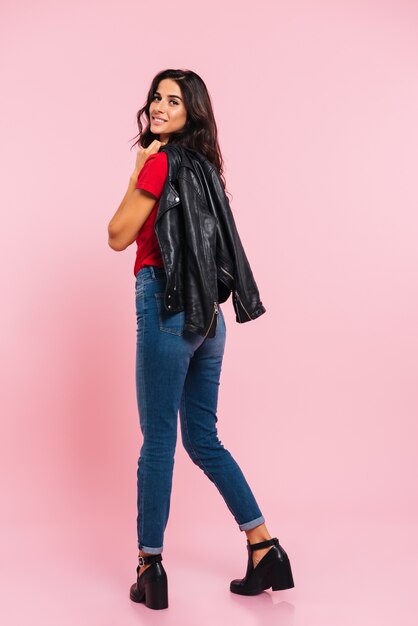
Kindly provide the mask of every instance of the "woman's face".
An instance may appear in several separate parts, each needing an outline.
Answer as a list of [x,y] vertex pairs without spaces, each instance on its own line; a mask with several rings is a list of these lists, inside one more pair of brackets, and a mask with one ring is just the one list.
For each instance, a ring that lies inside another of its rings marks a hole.
[[170,134],[183,128],[187,119],[187,112],[184,103],[180,87],[174,80],[168,79],[162,79],[158,85],[157,89],[153,95],[153,99],[150,105],[150,129],[152,133],[159,135],[159,140],[163,143],[167,143]]

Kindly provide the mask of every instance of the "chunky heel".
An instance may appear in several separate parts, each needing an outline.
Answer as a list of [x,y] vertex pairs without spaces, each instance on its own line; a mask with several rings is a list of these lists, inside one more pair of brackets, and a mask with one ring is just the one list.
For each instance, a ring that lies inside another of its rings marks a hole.
[[290,563],[287,556],[281,561],[279,561],[271,567],[270,574],[269,583],[270,581],[269,587],[272,586],[272,590],[283,590],[288,589],[294,587],[294,583]]
[[[276,537],[271,539],[252,544],[247,540],[248,560],[247,567],[247,571],[243,579],[234,579],[230,584],[230,590],[235,593],[243,595],[255,595],[271,587],[273,591],[288,589],[294,587],[293,577],[288,556]],[[252,557],[252,551],[265,548],[272,546],[262,559],[257,563],[256,567],[253,566]]]
[[168,608],[168,599],[167,580],[164,578],[159,578],[159,579],[148,582],[150,583],[145,583],[145,603],[148,608],[155,609],[161,609]]
[[[168,608],[168,591],[167,574],[161,562],[163,557],[160,553],[156,555],[139,556],[139,564],[137,568],[137,582],[132,585],[130,589],[130,597],[132,601],[139,603],[145,602],[146,607],[152,609],[163,609]],[[151,566],[144,570],[142,574],[139,574],[140,566],[148,564]]]

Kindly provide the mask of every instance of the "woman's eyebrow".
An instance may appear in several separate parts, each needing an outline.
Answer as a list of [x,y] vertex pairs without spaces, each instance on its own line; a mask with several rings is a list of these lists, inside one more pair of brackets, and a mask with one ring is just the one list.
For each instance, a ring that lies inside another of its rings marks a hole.
[[[168,97],[174,97],[179,99],[181,100],[183,99],[179,96],[175,94],[169,94]],[[161,96],[160,92],[157,91],[153,94],[155,95],[159,95]]]

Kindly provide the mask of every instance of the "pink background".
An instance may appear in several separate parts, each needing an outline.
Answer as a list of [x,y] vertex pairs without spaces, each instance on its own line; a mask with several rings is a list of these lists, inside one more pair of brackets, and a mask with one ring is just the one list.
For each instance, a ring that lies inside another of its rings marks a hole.
[[[408,1],[261,1],[245,6],[240,2],[39,2],[4,3],[2,10],[2,248],[1,281],[6,294],[2,308],[2,580],[4,624],[123,626],[155,619],[193,625],[235,623],[292,626],[417,623],[412,597],[417,577],[417,490],[416,486],[418,310],[417,181],[418,135],[418,4]],[[188,457],[178,439],[170,517],[165,537],[164,563],[169,579],[169,611],[151,611],[128,600],[136,565],[136,464],[141,442],[135,396],[134,246],[119,254],[107,246],[107,225],[124,195],[136,157],[130,141],[137,133],[135,118],[155,73],[167,67],[193,69],[204,78],[213,100],[234,214],[268,313],[247,325],[236,324],[231,299],[223,305],[228,328],[218,414],[219,437],[239,462],[258,499],[272,536],[277,536],[291,558],[296,588],[248,598],[229,593],[230,579],[244,576],[247,556],[245,540],[217,490]]]

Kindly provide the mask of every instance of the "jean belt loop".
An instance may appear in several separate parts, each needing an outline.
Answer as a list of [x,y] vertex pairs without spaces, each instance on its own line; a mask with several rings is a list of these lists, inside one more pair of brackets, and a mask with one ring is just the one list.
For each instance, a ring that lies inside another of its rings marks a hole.
[[154,267],[152,265],[148,266],[150,267],[150,270],[152,278],[154,279],[156,278],[155,273]]

